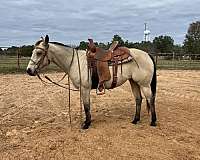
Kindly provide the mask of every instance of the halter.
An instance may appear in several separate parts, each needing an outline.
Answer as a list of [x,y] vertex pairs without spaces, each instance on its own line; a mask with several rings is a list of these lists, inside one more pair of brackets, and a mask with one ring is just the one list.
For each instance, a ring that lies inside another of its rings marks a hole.
[[44,59],[46,56],[48,60],[48,64],[50,64],[50,60],[48,58],[48,53],[47,55],[49,46],[49,44],[46,49],[39,47],[36,46],[34,49],[39,49],[43,51],[43,55],[38,62],[33,61],[35,60],[30,59],[30,61],[34,63],[35,66],[37,66],[36,71],[40,65],[44,60]]

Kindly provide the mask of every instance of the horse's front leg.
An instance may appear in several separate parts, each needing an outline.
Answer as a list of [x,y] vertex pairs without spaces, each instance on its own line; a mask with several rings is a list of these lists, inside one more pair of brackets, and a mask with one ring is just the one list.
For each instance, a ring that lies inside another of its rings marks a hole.
[[83,126],[81,127],[84,129],[88,129],[91,123],[91,119],[90,106],[90,89],[83,88],[81,91],[84,108],[86,119],[84,122]]

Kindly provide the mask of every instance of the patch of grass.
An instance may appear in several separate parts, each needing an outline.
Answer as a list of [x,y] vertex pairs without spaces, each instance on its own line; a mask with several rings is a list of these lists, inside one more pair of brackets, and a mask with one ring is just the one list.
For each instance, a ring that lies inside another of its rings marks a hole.
[[191,60],[193,61],[187,60],[180,60],[182,61],[174,60],[158,60],[157,64],[157,68],[162,69],[178,69],[182,70],[180,69],[187,70],[199,70],[200,68],[200,60]]
[[[6,74],[11,73],[26,73],[26,68],[28,64],[30,58],[28,57],[24,57],[20,58],[20,68],[18,68],[17,63],[17,58],[14,56],[0,56],[0,73]],[[171,69],[190,70],[200,70],[200,60],[191,60],[193,61],[187,60],[180,60],[182,61],[174,60],[162,60],[158,59],[157,68],[160,69]],[[43,72],[48,72],[61,71],[62,73],[62,70],[58,68],[55,64],[52,64],[46,68]]]
[[[19,63],[20,61],[19,69],[17,63],[17,58],[13,56],[0,56],[0,73],[6,74],[19,73],[26,73],[26,69],[30,58],[29,57],[25,57],[21,58],[20,59]],[[50,65],[45,69],[44,70],[43,72],[62,71],[56,66],[57,65],[52,64]]]

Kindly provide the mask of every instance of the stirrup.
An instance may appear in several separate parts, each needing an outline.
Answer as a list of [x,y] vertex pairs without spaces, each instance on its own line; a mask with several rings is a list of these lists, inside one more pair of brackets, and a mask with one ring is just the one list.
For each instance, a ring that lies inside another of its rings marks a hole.
[[105,94],[105,88],[104,84],[102,84],[103,86],[103,90],[101,91],[99,91],[99,83],[96,90],[96,94],[98,95],[102,95]]

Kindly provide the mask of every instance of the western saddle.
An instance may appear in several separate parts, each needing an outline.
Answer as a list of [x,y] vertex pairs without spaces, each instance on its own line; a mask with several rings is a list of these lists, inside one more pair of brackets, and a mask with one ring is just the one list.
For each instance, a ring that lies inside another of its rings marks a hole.
[[[90,71],[91,74],[97,74],[99,79],[99,80],[96,92],[99,96],[100,95],[105,93],[105,89],[104,82],[110,80],[111,78],[110,69],[109,71],[109,66],[112,66],[113,80],[110,89],[115,88],[117,84],[117,77],[118,65],[129,61],[132,60],[132,56],[130,54],[130,50],[126,47],[118,47],[118,41],[114,41],[111,45],[108,50],[105,50],[101,48],[95,46],[95,45],[92,39],[88,39],[89,41],[87,53],[88,67]],[[122,64],[121,66],[121,73],[122,71]]]

